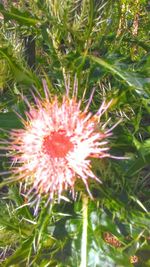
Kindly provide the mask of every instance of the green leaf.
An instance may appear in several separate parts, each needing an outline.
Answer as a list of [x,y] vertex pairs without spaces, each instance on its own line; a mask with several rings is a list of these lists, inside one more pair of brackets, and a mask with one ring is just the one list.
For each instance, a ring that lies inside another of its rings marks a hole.
[[88,55],[88,58],[92,61],[97,63],[103,67],[108,70],[113,74],[119,77],[129,85],[129,86],[134,87],[135,87],[137,91],[137,89],[142,90],[145,84],[150,84],[150,78],[140,77],[141,76],[137,73],[129,71],[126,71],[122,69],[118,66],[115,66],[115,64],[111,64],[106,60],[94,56]]
[[18,117],[14,112],[9,112],[5,113],[0,113],[0,128],[5,129],[9,129],[7,130],[22,128],[23,124],[22,126],[21,120]]
[[36,26],[40,21],[36,18],[32,18],[30,13],[28,12],[22,12],[17,9],[13,7],[12,7],[10,11],[5,10],[3,5],[1,3],[0,6],[0,11],[4,16],[5,19],[10,20],[16,20],[19,24],[23,25],[32,26]]
[[31,236],[31,237],[24,241],[21,246],[17,249],[15,253],[7,259],[3,266],[5,267],[9,267],[13,265],[14,263],[16,267],[16,263],[17,264],[19,265],[23,263],[27,260],[27,258],[29,255],[32,248],[33,236]]
[[139,151],[143,157],[144,159],[145,156],[150,154],[150,138],[149,138],[145,140],[141,145],[139,149]]
[[133,159],[128,162],[128,167],[126,164],[126,170],[125,175],[129,176],[133,176],[137,173],[143,168],[149,165],[150,163],[150,154],[146,154],[148,155],[144,156],[144,159],[143,156],[138,156],[138,157]]
[[10,66],[12,72],[16,81],[17,82],[21,82],[25,84],[35,84],[38,88],[40,85],[40,83],[36,75],[29,70],[27,69],[22,65],[18,63],[14,60],[12,55],[10,53],[9,48],[2,48],[4,47],[0,48],[0,53],[1,57],[5,58],[8,62]]

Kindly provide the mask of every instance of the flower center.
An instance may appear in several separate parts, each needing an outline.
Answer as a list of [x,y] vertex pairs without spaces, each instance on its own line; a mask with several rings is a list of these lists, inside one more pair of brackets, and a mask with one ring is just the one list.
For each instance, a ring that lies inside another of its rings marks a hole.
[[70,141],[70,137],[67,136],[65,131],[63,130],[58,130],[60,131],[55,131],[53,132],[49,135],[44,138],[43,144],[43,148],[44,152],[50,156],[50,157],[55,158],[62,158],[66,156],[68,152],[72,150],[73,148],[73,143]]

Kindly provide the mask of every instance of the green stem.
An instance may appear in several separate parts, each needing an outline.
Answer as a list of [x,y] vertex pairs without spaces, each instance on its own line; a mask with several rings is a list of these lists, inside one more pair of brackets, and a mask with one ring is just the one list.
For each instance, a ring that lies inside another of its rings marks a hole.
[[88,220],[88,198],[87,196],[83,194],[82,197],[82,208],[83,224],[82,232],[81,247],[81,260],[80,267],[86,267],[87,265],[87,236]]

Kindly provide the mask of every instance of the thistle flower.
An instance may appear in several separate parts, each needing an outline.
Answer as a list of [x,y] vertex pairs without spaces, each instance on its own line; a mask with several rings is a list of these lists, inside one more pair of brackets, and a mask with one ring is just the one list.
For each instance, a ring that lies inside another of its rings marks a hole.
[[28,110],[26,113],[26,121],[22,117],[21,119],[25,129],[11,130],[10,138],[7,149],[13,153],[13,165],[12,170],[14,179],[24,183],[30,189],[29,193],[34,192],[39,198],[43,195],[47,195],[49,200],[54,198],[55,194],[60,199],[62,196],[64,190],[70,190],[74,197],[75,185],[76,180],[82,179],[90,196],[92,197],[89,189],[88,182],[89,177],[95,180],[100,181],[91,170],[91,162],[90,158],[98,158],[111,157],[108,152],[109,148],[107,144],[106,138],[111,135],[111,129],[104,131],[99,131],[99,120],[101,116],[106,110],[110,104],[103,102],[98,112],[94,115],[88,111],[94,91],[92,93],[88,103],[84,110],[81,111],[81,101],[78,102],[75,96],[69,98],[67,94],[63,96],[61,103],[55,95],[53,99],[50,99],[48,90],[45,85],[45,90],[46,98],[42,99],[34,95],[35,105],[31,105],[24,96],[24,100],[28,106]]

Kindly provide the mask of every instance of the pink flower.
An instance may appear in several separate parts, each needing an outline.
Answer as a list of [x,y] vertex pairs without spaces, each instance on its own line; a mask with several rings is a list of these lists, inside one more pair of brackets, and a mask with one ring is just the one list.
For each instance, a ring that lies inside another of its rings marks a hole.
[[11,130],[9,149],[14,154],[13,159],[13,163],[14,167],[12,168],[13,174],[17,180],[25,182],[25,185],[30,188],[30,193],[33,192],[39,196],[44,195],[48,196],[48,199],[53,199],[55,195],[60,199],[64,190],[71,190],[72,194],[74,195],[76,179],[82,179],[90,196],[92,197],[89,189],[88,182],[89,177],[95,180],[100,181],[91,170],[91,162],[90,158],[100,158],[109,157],[108,148],[106,139],[110,134],[111,129],[105,132],[99,130],[99,123],[100,117],[106,110],[110,104],[103,103],[98,112],[94,115],[88,111],[88,108],[92,99],[92,95],[84,111],[81,111],[81,101],[77,101],[76,97],[69,98],[66,94],[60,102],[56,95],[51,101],[48,95],[48,91],[46,91],[46,99],[41,99],[34,96],[35,100],[35,105],[31,106],[26,98],[24,99],[28,106],[28,112],[26,112],[26,120],[22,119],[24,129],[15,130]]

